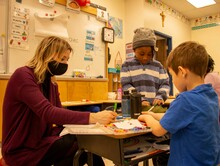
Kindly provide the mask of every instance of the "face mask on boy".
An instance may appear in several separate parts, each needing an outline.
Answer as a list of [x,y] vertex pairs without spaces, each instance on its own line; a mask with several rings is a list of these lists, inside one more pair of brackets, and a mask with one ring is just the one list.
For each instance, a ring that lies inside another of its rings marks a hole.
[[48,63],[48,67],[51,74],[54,75],[60,75],[64,74],[67,70],[68,68],[68,64],[64,63],[60,63],[56,61],[52,61]]

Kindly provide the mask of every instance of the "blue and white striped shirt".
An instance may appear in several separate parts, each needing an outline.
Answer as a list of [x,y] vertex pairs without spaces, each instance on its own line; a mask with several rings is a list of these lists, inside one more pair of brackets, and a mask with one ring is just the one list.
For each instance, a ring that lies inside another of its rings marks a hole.
[[167,72],[159,61],[153,60],[144,65],[142,65],[135,57],[133,58],[125,61],[122,65],[121,74],[120,72],[121,83],[123,90],[130,90],[135,88],[140,93],[146,97],[141,98],[143,99],[141,100],[146,100],[150,102],[152,105],[152,103],[155,98],[159,99],[163,99],[164,101],[168,98],[170,89],[169,82],[169,77],[167,73]]

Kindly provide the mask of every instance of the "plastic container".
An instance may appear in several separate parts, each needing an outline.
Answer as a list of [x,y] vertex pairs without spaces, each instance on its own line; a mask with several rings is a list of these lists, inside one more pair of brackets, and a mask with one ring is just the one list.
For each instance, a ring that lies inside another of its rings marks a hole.
[[117,69],[115,68],[108,68],[108,73],[117,73]]
[[139,93],[138,93],[136,89],[133,89],[131,92],[131,96],[130,94],[131,100],[131,118],[132,118],[136,119],[140,114],[141,116],[142,103],[141,99],[142,95]]
[[122,88],[121,87],[117,89],[117,100],[121,100],[122,98]]
[[119,51],[118,50],[115,60],[115,68],[118,70],[116,71],[120,71],[122,66],[122,59]]
[[123,95],[122,96],[122,106],[121,104],[122,114],[123,118],[131,117],[131,103],[129,91],[124,91]]

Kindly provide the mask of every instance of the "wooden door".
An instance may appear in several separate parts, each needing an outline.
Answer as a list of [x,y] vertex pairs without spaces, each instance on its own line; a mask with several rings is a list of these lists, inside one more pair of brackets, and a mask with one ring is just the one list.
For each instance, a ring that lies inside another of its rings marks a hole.
[[167,51],[167,46],[166,42],[167,43],[166,39],[159,39],[161,40],[157,40],[157,44],[156,44],[158,48],[158,50],[156,54],[155,59],[161,62],[162,65],[166,68]]

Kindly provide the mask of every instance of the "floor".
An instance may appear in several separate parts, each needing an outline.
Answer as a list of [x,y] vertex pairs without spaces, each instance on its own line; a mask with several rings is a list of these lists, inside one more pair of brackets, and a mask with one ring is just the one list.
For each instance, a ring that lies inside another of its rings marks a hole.
[[[106,166],[115,166],[112,161],[109,160],[104,158],[103,161],[104,159],[105,165]],[[153,166],[152,160],[149,160],[149,166]],[[143,166],[143,162],[139,163],[139,165],[137,166]]]
[[[105,165],[106,166],[115,166],[112,161],[111,161],[107,159],[103,158]],[[152,161],[153,160],[149,160],[149,166],[153,166]],[[141,164],[140,162],[138,166],[143,166],[143,165],[142,161]],[[0,159],[1,157],[1,147],[0,149]]]

